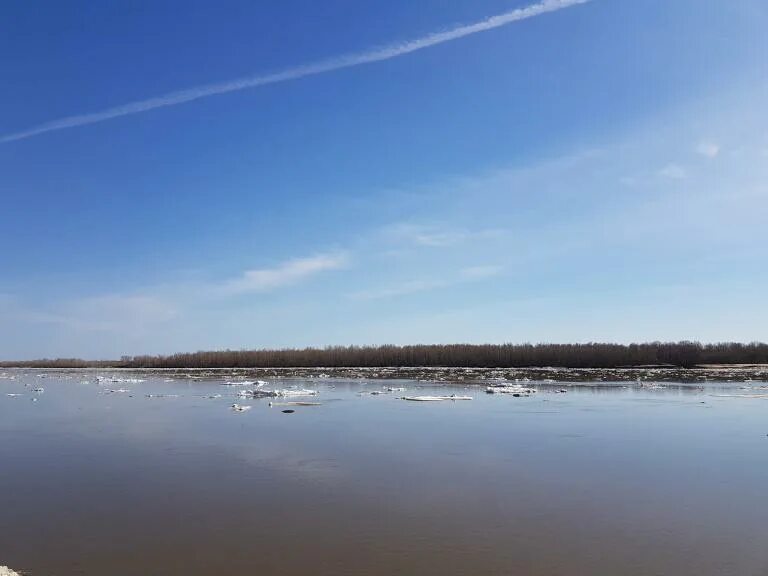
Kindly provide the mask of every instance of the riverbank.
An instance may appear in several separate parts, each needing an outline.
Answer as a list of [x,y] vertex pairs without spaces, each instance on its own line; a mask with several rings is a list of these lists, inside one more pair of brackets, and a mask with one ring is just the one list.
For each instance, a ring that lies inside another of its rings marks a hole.
[[712,382],[748,382],[768,379],[768,364],[748,365],[723,365],[689,368],[659,366],[618,368],[565,368],[555,367],[533,368],[419,367],[336,367],[302,368],[159,368],[153,369],[127,368],[7,368],[0,371],[0,378],[13,378],[20,374],[37,373],[41,375],[87,373],[108,376],[112,374],[140,374],[196,380],[239,377],[251,379],[317,379],[408,380],[485,385],[494,381],[530,381],[542,383],[591,383],[595,385],[623,382],[677,382],[689,384]]

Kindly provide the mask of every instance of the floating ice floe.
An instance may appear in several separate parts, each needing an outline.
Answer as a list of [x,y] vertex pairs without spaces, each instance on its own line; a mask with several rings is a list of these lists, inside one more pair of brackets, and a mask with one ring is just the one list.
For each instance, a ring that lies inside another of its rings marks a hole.
[[536,393],[536,389],[520,385],[521,384],[494,384],[489,386],[485,390],[487,394],[498,394],[527,395]]
[[33,392],[40,394],[45,392],[45,389],[41,387],[38,387],[33,389]]
[[95,380],[98,384],[109,383],[141,383],[145,381],[144,379],[136,378],[121,378],[113,376],[97,376]]
[[469,396],[463,396],[451,395],[449,396],[406,396],[401,398],[402,400],[411,401],[427,402],[442,401],[470,400],[474,399]]
[[21,576],[18,573],[5,566],[0,566],[0,576]]
[[372,395],[380,395],[387,394],[393,392],[403,392],[407,389],[403,387],[386,387],[380,390],[366,391],[360,392],[361,395],[367,394]]
[[19,397],[23,395],[24,394],[16,393],[7,393],[6,396],[11,397]]
[[319,393],[317,390],[301,389],[289,389],[267,390],[256,389],[252,390],[245,390],[239,391],[237,395],[240,397],[255,398],[280,397],[290,397],[313,396]]
[[283,389],[271,391],[275,397],[281,397],[304,396],[313,396],[319,393],[317,390],[305,389]]
[[643,382],[638,379],[638,384],[640,388],[645,389],[655,390],[662,389],[666,388],[667,386],[661,383],[655,382]]
[[248,405],[233,404],[231,407],[232,410],[237,412],[241,412],[245,411],[253,409],[252,408],[252,406]]
[[260,380],[252,381],[244,380],[242,381],[228,381],[222,384],[224,386],[236,387],[245,386],[255,386],[256,388],[260,388],[268,384],[268,382]]

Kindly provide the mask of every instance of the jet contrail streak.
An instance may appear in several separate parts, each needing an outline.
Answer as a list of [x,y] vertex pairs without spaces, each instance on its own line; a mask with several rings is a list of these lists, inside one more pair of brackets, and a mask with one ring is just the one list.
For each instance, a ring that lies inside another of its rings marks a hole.
[[427,48],[544,14],[587,3],[592,0],[543,0],[541,2],[493,16],[478,22],[431,34],[409,41],[373,49],[365,52],[350,54],[265,75],[240,78],[227,82],[204,85],[122,105],[101,111],[62,118],[21,131],[0,136],[0,144],[26,139],[49,132],[97,123],[111,119],[184,103],[211,96],[287,81],[366,64],[388,60]]

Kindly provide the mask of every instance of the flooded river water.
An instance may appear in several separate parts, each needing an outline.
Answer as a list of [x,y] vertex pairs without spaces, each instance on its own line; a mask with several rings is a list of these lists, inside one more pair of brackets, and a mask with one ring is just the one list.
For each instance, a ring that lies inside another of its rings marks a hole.
[[[627,385],[531,385],[538,390],[531,395],[486,394],[483,387],[407,381],[372,381],[323,379],[270,381],[264,389],[305,388],[320,392],[311,398],[242,399],[221,379],[165,378],[161,375],[120,374],[142,382],[96,382],[94,372],[66,373],[7,371],[0,383],[0,564],[32,576],[366,575],[516,575],[527,576],[768,575],[768,391],[762,383],[645,386]],[[408,402],[401,395],[471,395],[472,401]],[[296,400],[320,403],[314,406],[281,405]],[[233,402],[253,407],[241,413],[231,410]],[[385,386],[407,389],[377,395]]]

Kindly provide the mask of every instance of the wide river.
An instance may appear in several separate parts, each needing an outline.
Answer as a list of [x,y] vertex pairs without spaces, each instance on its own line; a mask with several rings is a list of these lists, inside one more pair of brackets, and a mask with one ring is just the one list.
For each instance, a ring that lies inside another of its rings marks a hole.
[[[32,576],[449,575],[592,576],[768,576],[768,390],[765,383],[645,386],[567,386],[531,383],[538,391],[528,397],[484,393],[484,387],[406,381],[272,380],[265,388],[312,388],[314,406],[269,405],[270,399],[241,400],[223,381],[119,374],[121,378],[144,378],[142,382],[96,382],[94,372],[63,374],[8,370],[0,381],[0,563]],[[400,395],[471,395],[472,401],[408,402]],[[386,386],[407,388],[405,392],[369,394]],[[246,412],[232,411],[235,402],[253,407]]]

